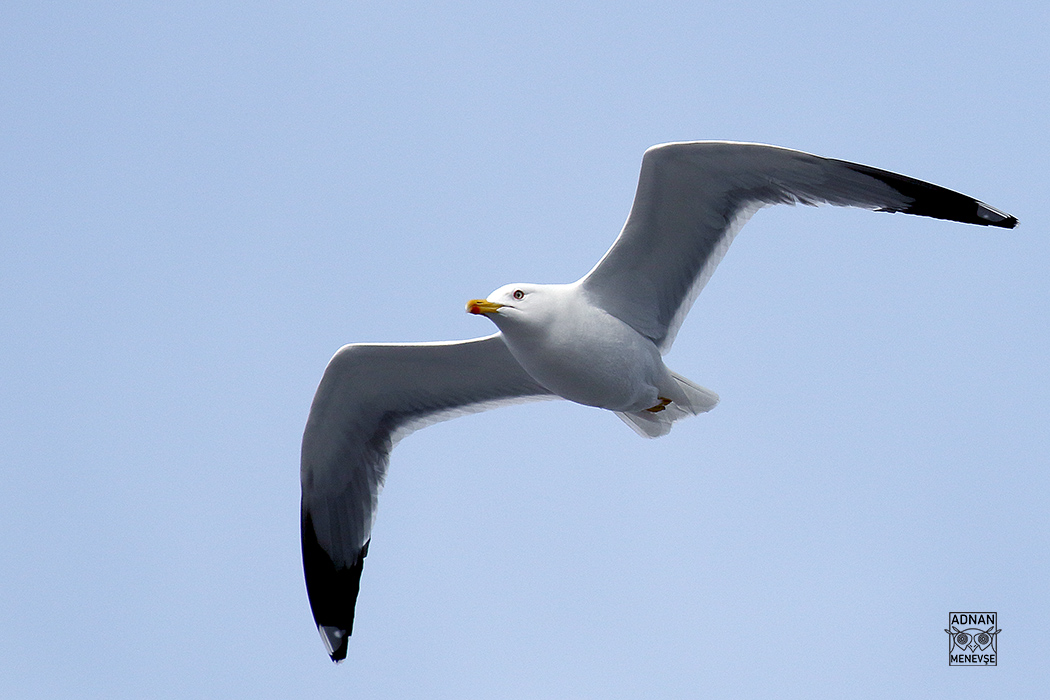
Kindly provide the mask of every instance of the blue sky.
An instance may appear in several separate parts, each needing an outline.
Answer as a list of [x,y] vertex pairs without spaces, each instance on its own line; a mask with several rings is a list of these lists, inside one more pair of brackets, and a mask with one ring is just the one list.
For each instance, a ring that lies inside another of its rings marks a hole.
[[[1037,3],[605,3],[76,3],[7,2],[0,9],[0,406],[0,688],[10,697],[742,698],[1035,696],[1047,683],[1050,554],[1047,191],[1050,11]],[[435,425],[408,438],[395,450],[363,581],[348,661],[331,665],[311,621],[298,556],[298,448],[310,401],[327,359],[344,342],[455,339],[491,333],[490,323],[463,313],[463,303],[510,281],[563,282],[581,277],[611,244],[629,210],[643,149],[656,143],[695,138],[768,142],[890,169],[966,192],[1021,218],[1015,232],[858,211],[780,207],[760,212],[743,231],[684,324],[667,364],[722,396],[719,408],[644,442],[612,415],[563,402],[520,406]],[[947,667],[948,612],[998,611],[1000,665],[992,670]]]

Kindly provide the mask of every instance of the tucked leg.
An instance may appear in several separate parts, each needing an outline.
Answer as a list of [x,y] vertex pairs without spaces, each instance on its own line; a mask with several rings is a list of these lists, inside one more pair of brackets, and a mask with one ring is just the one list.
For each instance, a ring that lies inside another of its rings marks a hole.
[[663,411],[672,401],[671,399],[664,397],[659,397],[660,403],[652,407],[643,410],[650,412],[655,413]]

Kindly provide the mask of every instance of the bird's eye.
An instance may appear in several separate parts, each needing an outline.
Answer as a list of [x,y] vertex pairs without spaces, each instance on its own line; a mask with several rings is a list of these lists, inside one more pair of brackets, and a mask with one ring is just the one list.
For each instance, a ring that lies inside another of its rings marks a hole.
[[522,290],[518,289],[520,290],[515,290],[512,295],[515,300],[520,300],[524,298],[525,294]]

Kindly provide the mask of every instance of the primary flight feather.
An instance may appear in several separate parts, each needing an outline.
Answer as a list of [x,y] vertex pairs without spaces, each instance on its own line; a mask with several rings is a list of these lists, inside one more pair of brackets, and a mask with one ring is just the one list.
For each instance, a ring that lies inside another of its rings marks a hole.
[[720,142],[693,142],[656,145],[645,152],[635,199],[624,228],[606,255],[581,280],[565,285],[510,284],[467,304],[467,311],[490,318],[500,332],[468,341],[403,344],[355,344],[342,347],[328,364],[314,398],[303,437],[301,522],[304,571],[314,620],[333,661],[345,659],[363,566],[391,449],[405,435],[428,424],[514,402],[558,397],[613,411],[641,436],[656,437],[667,433],[676,420],[712,409],[718,395],[669,370],[662,361],[689,309],[742,225],[760,208],[774,204],[827,204],[917,215],[1013,229],[1017,219],[965,195],[915,179],[853,163],[767,145]]

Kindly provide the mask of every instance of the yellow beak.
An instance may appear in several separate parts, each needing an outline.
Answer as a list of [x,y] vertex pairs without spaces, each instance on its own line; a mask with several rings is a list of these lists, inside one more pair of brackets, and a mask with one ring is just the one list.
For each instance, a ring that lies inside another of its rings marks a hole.
[[482,299],[474,299],[467,302],[466,309],[467,312],[473,314],[482,314],[495,313],[504,305],[497,303]]

